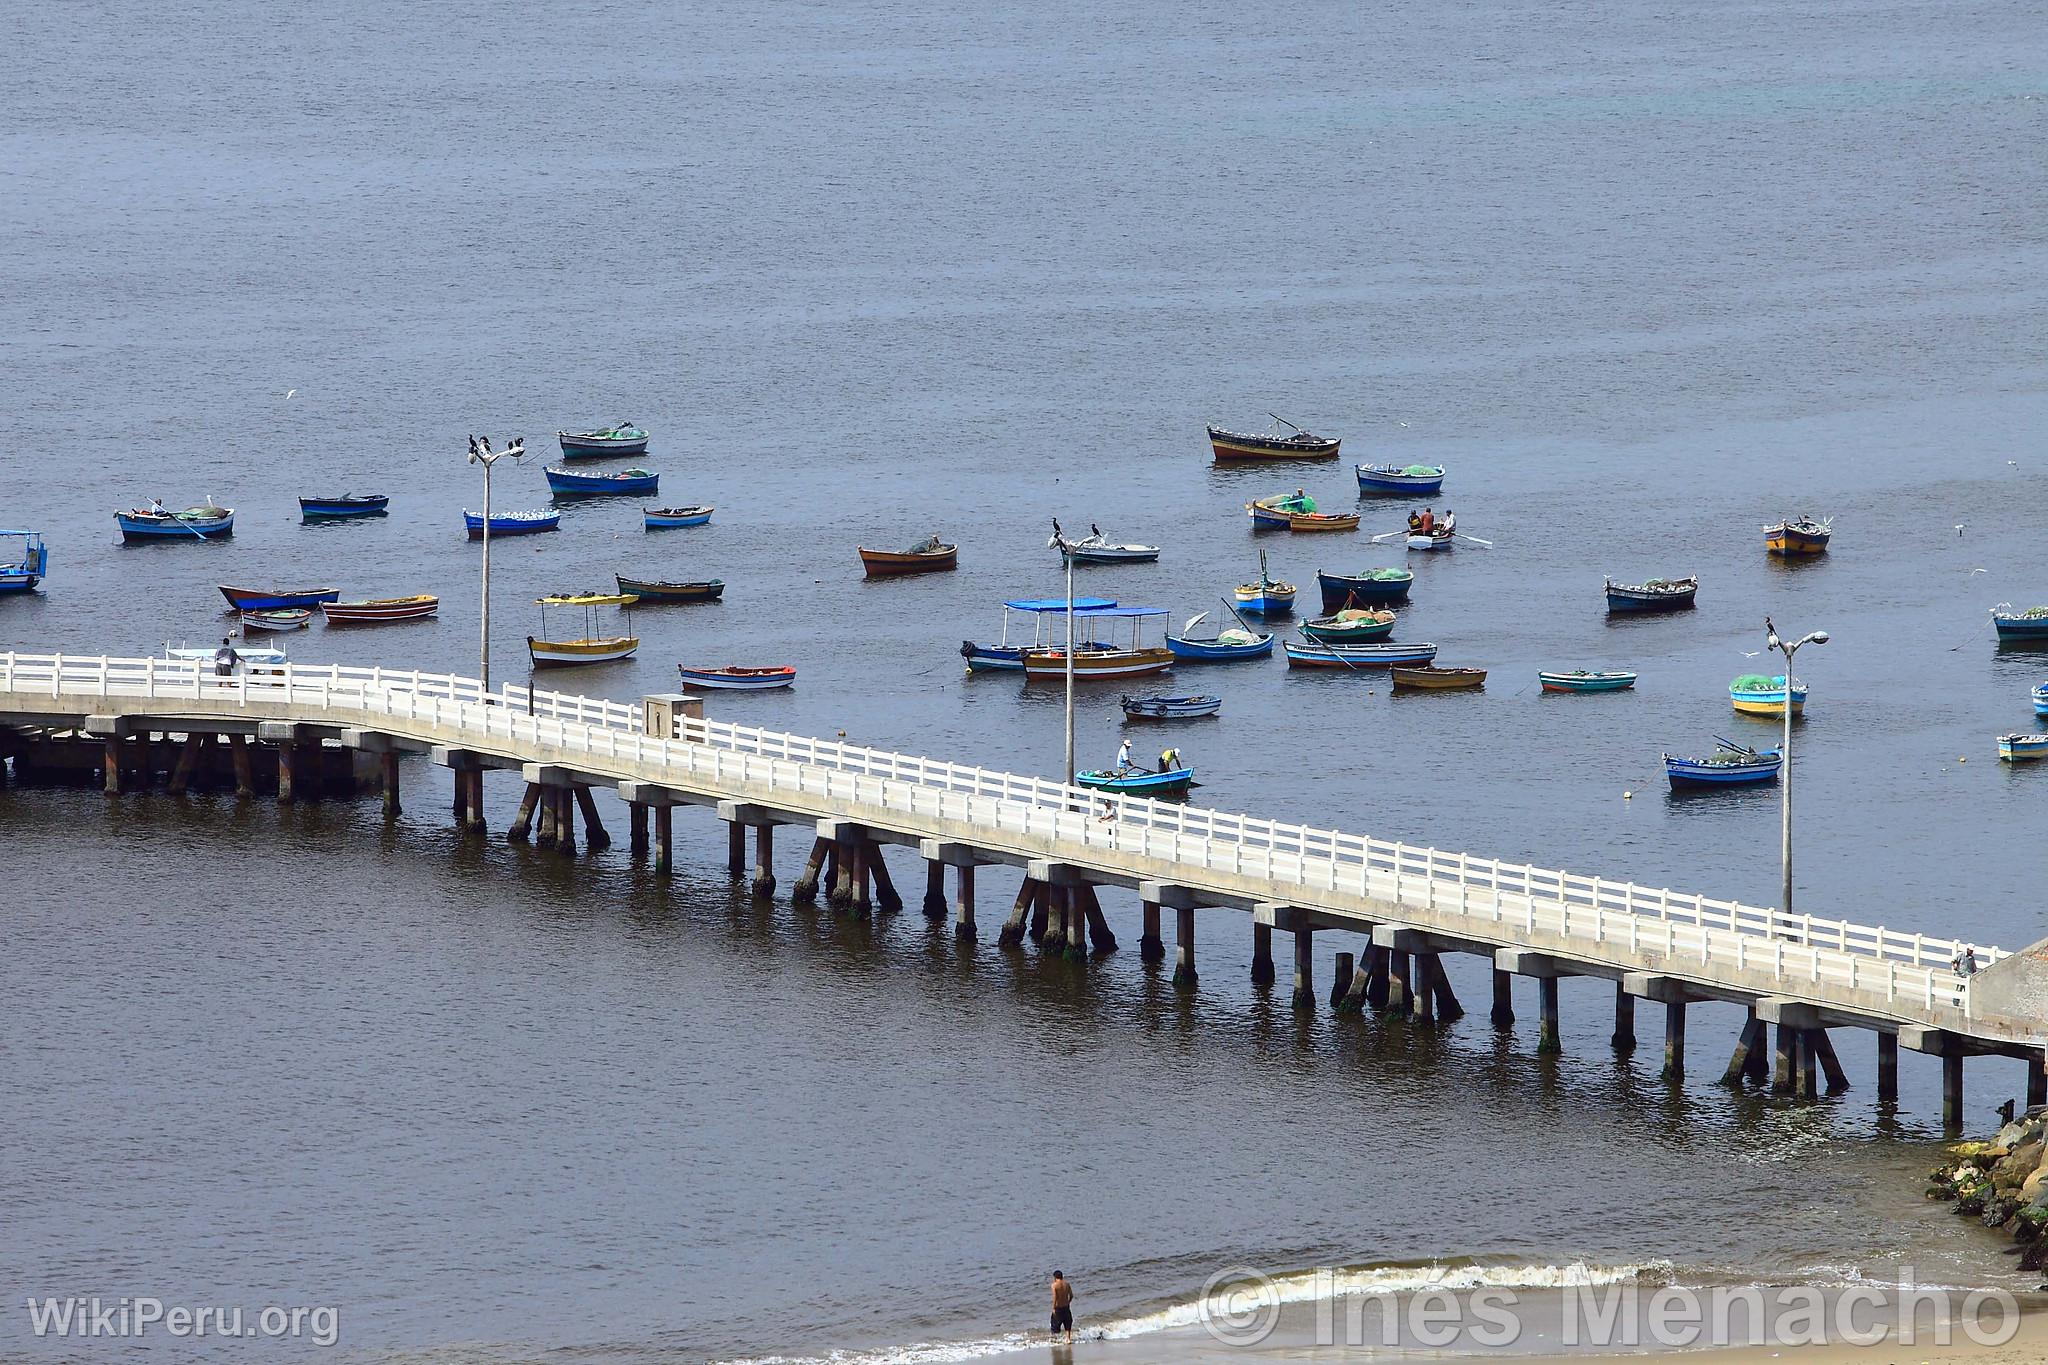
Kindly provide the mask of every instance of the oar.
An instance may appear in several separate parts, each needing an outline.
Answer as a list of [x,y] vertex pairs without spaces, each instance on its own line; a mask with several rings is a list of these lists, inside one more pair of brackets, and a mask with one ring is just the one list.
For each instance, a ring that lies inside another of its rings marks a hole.
[[1733,751],[1757,757],[1759,752],[1748,746],[1735,743],[1718,735],[1714,737],[1719,744]]
[[1376,535],[1369,538],[1368,543],[1377,544],[1399,537],[1404,537],[1416,533],[1405,529],[1398,531]]
[[164,515],[176,522],[184,529],[203,541],[207,541],[207,537],[196,528],[176,514],[166,509]]
[[1494,548],[1494,542],[1474,537],[1461,533],[1454,533],[1454,538],[1471,542],[1487,548]]

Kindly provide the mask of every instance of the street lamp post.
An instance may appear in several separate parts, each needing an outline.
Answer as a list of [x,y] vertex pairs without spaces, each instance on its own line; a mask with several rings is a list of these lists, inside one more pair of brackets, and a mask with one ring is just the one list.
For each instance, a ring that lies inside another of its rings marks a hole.
[[1059,549],[1065,562],[1066,580],[1064,671],[1065,691],[1064,710],[1065,734],[1063,779],[1070,786],[1075,780],[1074,681],[1074,562],[1070,545],[1055,517],[1050,545]]
[[1785,674],[1783,720],[1783,735],[1781,743],[1781,912],[1790,916],[1793,898],[1792,861],[1791,725],[1793,713],[1793,657],[1806,644],[1826,645],[1830,637],[1826,630],[1814,631],[1793,642],[1784,643],[1767,615],[1766,620],[1768,647],[1785,657]]
[[482,518],[482,537],[480,678],[483,695],[488,700],[490,689],[490,602],[491,482],[492,467],[499,459],[509,456],[517,460],[524,456],[523,437],[511,440],[503,450],[493,452],[488,438],[470,435],[468,462],[482,465],[484,473],[484,488]]

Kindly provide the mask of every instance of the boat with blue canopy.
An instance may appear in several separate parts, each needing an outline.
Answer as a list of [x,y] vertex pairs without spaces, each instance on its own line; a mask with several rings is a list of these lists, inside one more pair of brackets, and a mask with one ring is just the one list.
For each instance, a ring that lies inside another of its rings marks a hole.
[[[1067,598],[1055,599],[1019,599],[1005,602],[1001,639],[995,643],[964,641],[959,648],[970,673],[989,671],[1024,671],[1024,655],[1030,650],[1046,648],[1065,639],[1058,624],[1048,629],[1047,617],[1063,618],[1067,608]],[[1117,606],[1116,599],[1077,596],[1073,600],[1077,647],[1090,638],[1082,632],[1082,619]],[[1011,642],[1013,612],[1029,617],[1034,624],[1031,641]]]
[[0,593],[8,594],[28,592],[36,588],[46,571],[47,551],[39,532],[22,529],[0,529]]
[[1723,739],[1717,739],[1718,748],[1708,757],[1686,757],[1663,754],[1668,782],[1673,790],[1722,788],[1773,782],[1777,780],[1783,765],[1782,752],[1777,749],[1758,750]]

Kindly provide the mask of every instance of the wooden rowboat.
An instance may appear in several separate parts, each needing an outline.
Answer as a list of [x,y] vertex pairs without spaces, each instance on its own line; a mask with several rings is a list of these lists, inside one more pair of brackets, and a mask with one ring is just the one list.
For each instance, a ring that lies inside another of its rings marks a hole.
[[671,508],[643,508],[644,527],[648,530],[703,526],[710,521],[714,508],[708,505]]
[[2048,641],[2048,606],[2038,606],[2022,610],[2014,608],[2010,603],[2002,603],[1992,609],[1993,622],[1998,638],[2002,641]]
[[309,607],[338,600],[339,590],[326,587],[294,590],[245,588],[218,584],[219,589],[231,606],[241,611],[254,611]]
[[1673,790],[1712,789],[1774,782],[1778,779],[1783,765],[1782,753],[1778,749],[1756,750],[1722,740],[1713,756],[1704,758],[1663,755],[1669,784]]
[[304,628],[310,623],[313,612],[306,608],[282,608],[284,609],[247,610],[240,612],[239,619],[243,632],[281,632]]
[[899,576],[939,571],[949,571],[957,568],[957,545],[942,542],[933,537],[925,543],[906,552],[885,552],[856,547],[867,577]]
[[1324,438],[1316,436],[1274,415],[1277,422],[1290,428],[1289,432],[1250,433],[1233,431],[1210,424],[1207,429],[1216,463],[1336,458],[1342,438]]
[[530,635],[527,639],[532,664],[536,667],[574,666],[615,661],[630,657],[639,647],[640,637],[626,636],[556,641],[541,640]]
[[1271,529],[1284,529],[1297,532],[1335,532],[1356,530],[1360,519],[1356,513],[1327,513],[1316,510],[1315,500],[1299,490],[1295,495],[1276,495],[1246,504],[1246,510],[1256,526]]
[[[1787,701],[1786,676],[1742,675],[1731,681],[1729,689],[1732,707],[1737,711],[1746,714],[1783,717]],[[1794,680],[1790,688],[1790,702],[1794,716],[1802,714],[1808,694],[1807,686]]]
[[1482,688],[1488,672],[1480,668],[1420,666],[1416,667],[1392,667],[1391,672],[1392,685],[1396,688],[1427,690],[1453,690]]
[[1438,647],[1432,643],[1405,644],[1375,643],[1352,645],[1319,645],[1282,641],[1283,652],[1290,668],[1373,668],[1429,664],[1435,657]]
[[629,422],[621,422],[611,427],[596,431],[580,433],[558,432],[558,439],[564,456],[570,458],[587,458],[645,454],[648,443],[648,432]]
[[353,495],[345,494],[333,497],[302,497],[298,498],[303,522],[310,522],[387,516],[389,495]]
[[1301,623],[1298,628],[1305,638],[1320,643],[1354,643],[1383,638],[1389,634],[1396,621],[1393,611],[1351,608]]
[[235,516],[234,509],[211,505],[188,508],[176,513],[158,506],[115,513],[124,541],[204,541],[232,537]]
[[544,470],[552,494],[557,498],[652,494],[658,493],[659,476],[656,472],[638,467],[607,474],[581,473],[562,466],[548,466]]
[[1318,570],[1317,577],[1325,613],[1343,608],[1406,601],[1414,581],[1414,573],[1406,569],[1382,567],[1367,570],[1355,575],[1334,574]]
[[1999,750],[2001,759],[2008,762],[2015,762],[2048,759],[2048,734],[2009,733],[1999,736]]
[[420,619],[434,616],[438,609],[439,597],[423,594],[397,598],[325,603],[321,609],[328,624],[373,624]]
[[1090,770],[1076,774],[1075,784],[1094,790],[1141,795],[1168,795],[1182,793],[1194,784],[1194,770],[1190,768],[1178,768],[1160,772],[1137,770]]
[[1539,672],[1539,680],[1544,692],[1575,693],[1608,692],[1632,688],[1637,679],[1637,673],[1624,671],[1608,671],[1602,672],[1578,670],[1570,672]]
[[1441,490],[1445,474],[1444,467],[1413,464],[1406,466],[1382,465],[1356,465],[1354,469],[1361,493],[1404,495],[1433,494]]
[[1781,556],[1817,555],[1826,551],[1831,535],[1831,518],[1815,519],[1808,516],[1784,521],[1764,527],[1768,553]]
[[[492,538],[555,531],[559,526],[561,513],[541,510],[529,510],[509,513],[493,513],[489,520],[489,531]],[[466,532],[470,539],[482,539],[485,530],[483,515],[465,510],[463,514]]]
[[1181,696],[1122,697],[1120,704],[1126,715],[1133,718],[1158,719],[1179,719],[1216,716],[1220,711],[1223,699],[1213,696],[1187,695]]
[[795,681],[796,670],[793,666],[699,668],[677,665],[683,685],[693,689],[760,690],[788,687]]
[[725,584],[719,579],[691,582],[674,582],[630,579],[622,575],[615,575],[620,594],[636,598],[639,605],[656,605],[693,602],[716,601],[722,597]]
[[1605,594],[1608,612],[1614,614],[1639,614],[1686,610],[1694,607],[1698,584],[1697,577],[1690,576],[1676,579],[1649,579],[1640,584],[1623,584],[1608,578],[1605,582]]

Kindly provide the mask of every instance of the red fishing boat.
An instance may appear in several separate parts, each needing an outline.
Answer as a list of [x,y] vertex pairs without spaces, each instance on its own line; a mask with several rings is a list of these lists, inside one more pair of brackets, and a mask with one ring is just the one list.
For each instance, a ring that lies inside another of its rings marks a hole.
[[371,624],[420,619],[433,616],[437,612],[439,599],[431,594],[395,598],[323,603],[321,608],[328,624]]

